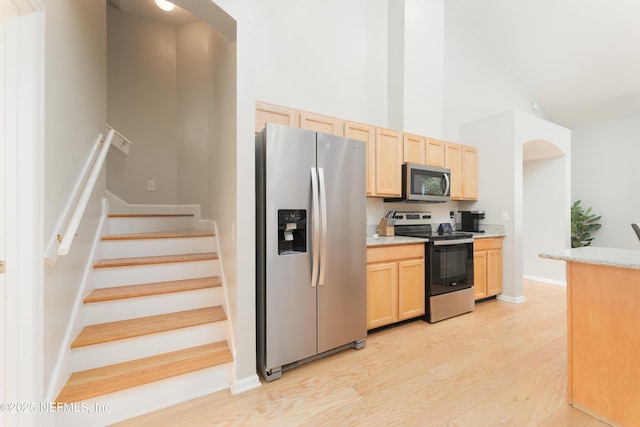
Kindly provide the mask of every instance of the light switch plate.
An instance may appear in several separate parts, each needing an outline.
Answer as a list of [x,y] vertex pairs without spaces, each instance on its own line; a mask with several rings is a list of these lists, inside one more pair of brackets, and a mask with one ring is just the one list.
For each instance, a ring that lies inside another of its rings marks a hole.
[[509,219],[509,212],[507,211],[502,211],[501,214],[501,219],[504,221],[508,221]]

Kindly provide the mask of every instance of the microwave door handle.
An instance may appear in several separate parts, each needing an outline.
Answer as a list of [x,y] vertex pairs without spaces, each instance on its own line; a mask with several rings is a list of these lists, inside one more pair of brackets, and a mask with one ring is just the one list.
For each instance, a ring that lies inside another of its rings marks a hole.
[[446,173],[443,174],[445,181],[445,186],[444,195],[447,196],[445,195],[449,194],[450,186],[450,179],[448,174]]
[[319,258],[320,228],[318,184],[318,180],[316,168],[311,166],[312,201],[312,225],[313,229],[312,234],[313,243],[312,258],[312,264],[311,287],[315,287],[318,279],[318,264]]

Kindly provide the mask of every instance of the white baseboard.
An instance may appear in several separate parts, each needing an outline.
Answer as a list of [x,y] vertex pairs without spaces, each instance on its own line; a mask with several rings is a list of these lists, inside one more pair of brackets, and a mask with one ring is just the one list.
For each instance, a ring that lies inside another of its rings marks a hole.
[[262,386],[258,376],[253,374],[252,376],[240,379],[238,379],[232,383],[230,390],[232,395],[236,395]]
[[525,302],[526,300],[527,299],[523,296],[517,297],[513,297],[502,294],[501,294],[496,297],[499,300],[515,304],[519,304]]
[[554,285],[559,286],[565,287],[567,286],[566,281],[563,281],[552,279],[540,277],[528,275],[523,275],[523,279]]
[[201,206],[188,204],[189,205],[169,204],[130,204],[112,193],[108,191],[105,191],[105,196],[109,201],[110,209],[110,213],[131,214],[175,213],[176,214],[193,214],[194,216],[195,223],[198,223],[201,219]]

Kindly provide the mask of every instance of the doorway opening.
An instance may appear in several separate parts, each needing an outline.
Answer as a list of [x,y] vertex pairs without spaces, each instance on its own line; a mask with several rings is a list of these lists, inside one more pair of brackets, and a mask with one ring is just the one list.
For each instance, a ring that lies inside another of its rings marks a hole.
[[566,209],[567,196],[564,183],[568,172],[565,154],[561,149],[549,141],[539,139],[527,141],[523,146],[523,277],[527,279],[557,284],[565,284],[564,267],[561,263],[550,263],[537,255],[552,248],[564,248],[567,242],[567,221],[569,213]]

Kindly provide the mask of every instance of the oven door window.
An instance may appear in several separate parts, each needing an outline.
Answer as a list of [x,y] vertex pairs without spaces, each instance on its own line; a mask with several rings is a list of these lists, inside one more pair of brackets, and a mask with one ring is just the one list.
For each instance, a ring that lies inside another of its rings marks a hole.
[[429,281],[430,288],[429,293],[433,296],[471,287],[473,284],[473,257],[472,250],[467,247],[472,245],[463,244],[461,245],[439,246],[433,246],[431,249]]

